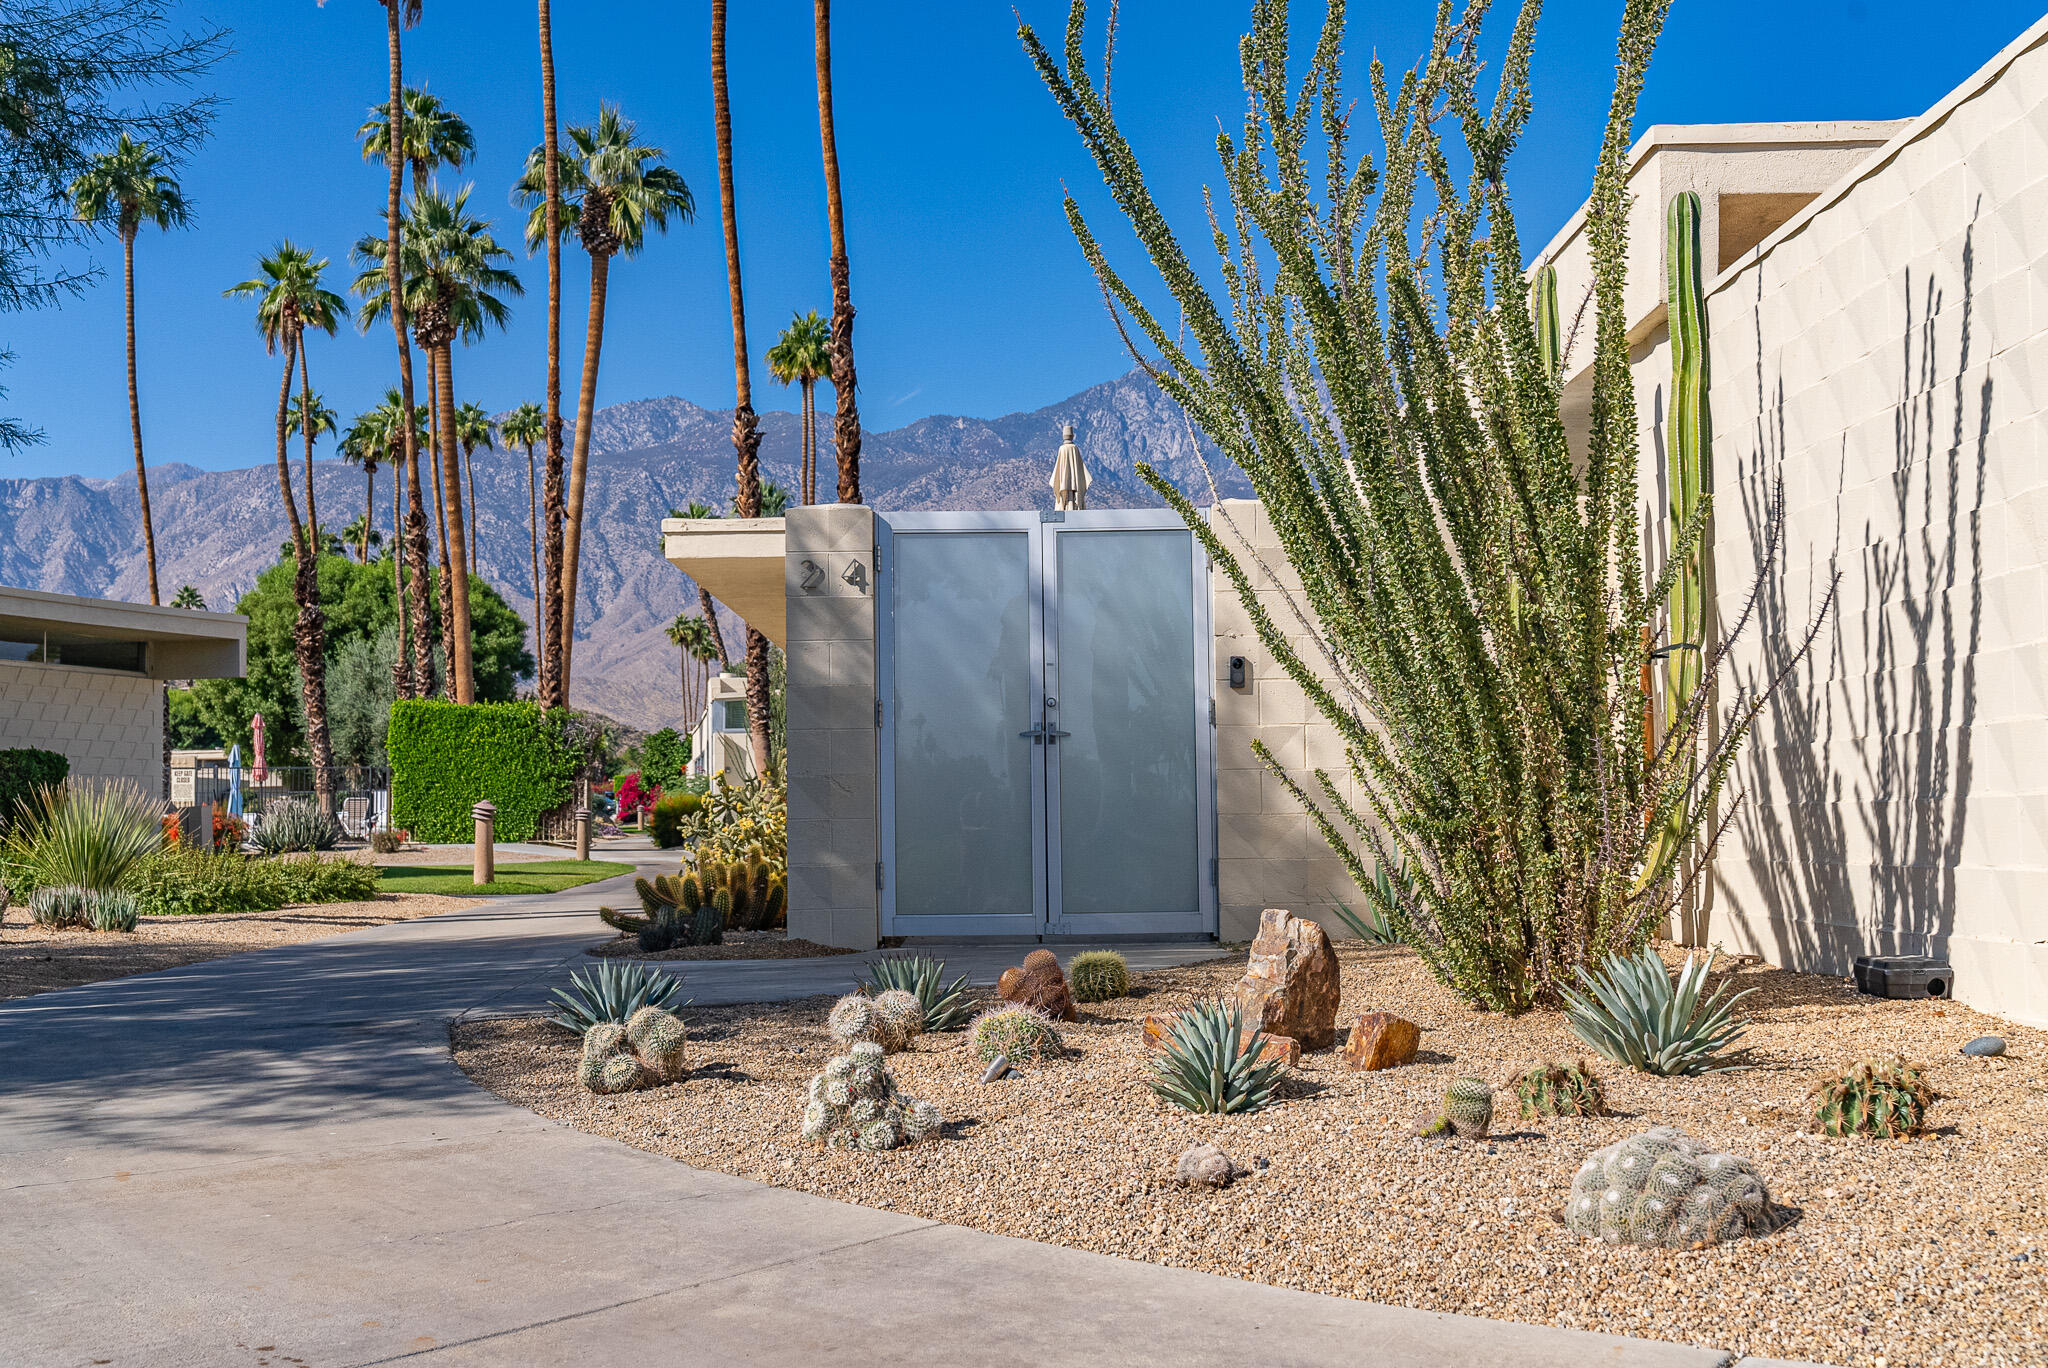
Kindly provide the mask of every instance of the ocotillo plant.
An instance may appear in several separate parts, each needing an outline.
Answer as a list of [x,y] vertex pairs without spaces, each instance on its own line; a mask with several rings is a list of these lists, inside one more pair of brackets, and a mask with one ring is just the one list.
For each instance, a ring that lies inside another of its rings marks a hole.
[[1666,728],[1687,708],[1700,681],[1705,627],[1705,521],[1711,500],[1711,427],[1708,395],[1709,363],[1700,244],[1700,201],[1696,192],[1676,194],[1668,206],[1666,258],[1668,327],[1673,368],[1666,427],[1670,540],[1675,573],[1668,595]]

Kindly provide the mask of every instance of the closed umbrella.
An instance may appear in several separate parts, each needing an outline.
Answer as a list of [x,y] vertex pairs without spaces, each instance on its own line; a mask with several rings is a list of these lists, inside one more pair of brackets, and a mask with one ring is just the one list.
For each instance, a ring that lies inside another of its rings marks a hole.
[[265,726],[263,716],[259,713],[252,716],[253,746],[254,755],[251,773],[251,783],[260,786],[266,783],[268,779],[265,744]]
[[1091,480],[1074,439],[1075,433],[1072,424],[1064,426],[1064,436],[1049,483],[1054,492],[1054,505],[1057,510],[1085,510],[1087,506],[1087,493]]
[[232,746],[229,755],[229,782],[230,788],[227,800],[227,810],[229,814],[238,817],[243,814],[243,800],[241,790],[242,764],[239,744]]

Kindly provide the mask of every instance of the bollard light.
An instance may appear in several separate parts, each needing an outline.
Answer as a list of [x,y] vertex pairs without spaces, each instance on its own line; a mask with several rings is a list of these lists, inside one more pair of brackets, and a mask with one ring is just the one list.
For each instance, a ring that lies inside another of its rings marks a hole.
[[580,861],[588,861],[590,857],[591,828],[593,815],[591,809],[585,806],[577,809],[574,814],[576,858]]
[[475,848],[474,849],[473,882],[478,885],[486,885],[494,881],[494,829],[496,806],[484,799],[473,806]]

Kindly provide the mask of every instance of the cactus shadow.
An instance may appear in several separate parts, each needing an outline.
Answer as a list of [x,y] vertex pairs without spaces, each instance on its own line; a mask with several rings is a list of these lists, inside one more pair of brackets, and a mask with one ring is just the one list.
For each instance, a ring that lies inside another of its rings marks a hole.
[[940,1136],[951,1141],[969,1138],[970,1132],[984,1124],[979,1117],[964,1117],[946,1121],[940,1129]]
[[716,1079],[720,1081],[739,1083],[758,1083],[762,1081],[759,1077],[739,1067],[730,1061],[721,1060],[690,1068],[687,1075],[692,1079]]

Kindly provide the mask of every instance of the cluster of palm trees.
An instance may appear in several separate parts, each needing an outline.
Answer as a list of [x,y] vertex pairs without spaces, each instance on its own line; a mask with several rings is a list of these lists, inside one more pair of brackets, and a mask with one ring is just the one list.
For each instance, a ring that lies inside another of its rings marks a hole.
[[[522,404],[497,425],[477,403],[455,404],[454,349],[505,325],[522,286],[489,222],[470,208],[471,188],[445,189],[437,179],[472,160],[476,142],[468,123],[429,92],[403,82],[403,34],[422,20],[425,0],[376,0],[385,12],[389,94],[356,131],[364,158],[387,166],[383,232],[354,243],[353,320],[364,332],[387,320],[396,346],[397,384],[345,428],[311,386],[308,340],[336,333],[350,308],[324,281],[331,261],[287,239],[258,260],[258,273],[225,293],[253,298],[267,352],[284,357],[275,422],[277,477],[291,532],[297,614],[294,635],[309,756],[325,798],[331,759],[325,703],[323,618],[318,595],[318,558],[349,546],[366,563],[384,539],[375,529],[377,471],[392,470],[390,557],[400,617],[399,696],[475,701],[468,580],[478,570],[474,452],[504,445],[527,454],[530,556],[542,706],[568,706],[589,450],[611,267],[696,212],[693,192],[614,104],[602,103],[595,123],[558,129],[550,0],[537,0],[543,133],[512,193],[526,211],[525,242],[547,259],[547,344],[545,402]],[[830,253],[831,315],[798,314],[765,356],[774,379],[801,387],[803,446],[798,498],[816,501],[816,383],[832,383],[838,501],[858,503],[860,435],[852,341],[854,319],[834,131],[828,0],[814,0],[814,40]],[[141,227],[182,227],[190,218],[180,186],[159,154],[125,135],[71,187],[78,216],[111,227],[124,246],[130,411],[151,601],[158,602],[157,564],[135,375],[134,249]],[[720,208],[733,332],[737,516],[778,512],[788,496],[761,480],[741,275],[726,62],[726,0],[711,0],[711,58]],[[589,263],[589,307],[582,370],[566,454],[561,389],[560,322],[564,237],[580,246]],[[314,449],[327,436],[366,477],[365,511],[338,534],[322,530],[315,504]],[[700,590],[700,614],[679,617],[668,633],[684,655],[684,694],[701,709],[710,662],[729,660],[710,597]],[[746,633],[747,699],[757,767],[767,768],[769,642],[751,627]],[[290,442],[304,449],[304,516],[294,487]],[[428,403],[416,402],[413,348],[427,359]]]

